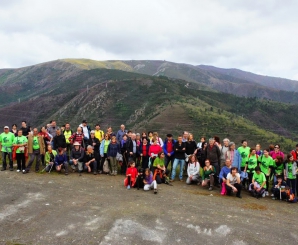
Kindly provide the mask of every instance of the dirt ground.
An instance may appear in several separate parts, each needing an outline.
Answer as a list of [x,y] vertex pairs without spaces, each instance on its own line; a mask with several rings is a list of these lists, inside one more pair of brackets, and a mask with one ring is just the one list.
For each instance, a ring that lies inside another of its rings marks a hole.
[[244,193],[242,199],[220,195],[218,188],[211,192],[195,185],[188,186],[184,183],[176,181],[170,186],[163,184],[158,186],[158,194],[135,189],[126,190],[123,185],[123,176],[115,176],[84,174],[80,178],[76,172],[68,175],[53,173],[45,173],[41,174],[32,172],[25,174],[8,171],[0,172],[0,244],[104,244],[119,244],[123,245],[138,244],[230,244],[235,245],[258,244],[298,244],[297,219],[298,205],[279,201],[275,201],[268,197],[258,200]]

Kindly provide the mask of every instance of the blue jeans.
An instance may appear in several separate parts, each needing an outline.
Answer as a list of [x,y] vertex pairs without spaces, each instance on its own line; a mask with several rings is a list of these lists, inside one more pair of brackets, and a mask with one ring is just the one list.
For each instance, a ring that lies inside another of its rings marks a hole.
[[174,180],[175,178],[176,173],[176,169],[179,163],[180,167],[180,171],[179,178],[181,180],[183,177],[183,170],[185,162],[185,160],[183,159],[178,159],[176,157],[173,164],[172,173],[171,179]]
[[13,166],[12,153],[10,152],[2,152],[2,165],[3,169],[6,169],[7,165],[6,160],[6,156],[8,156],[10,168],[13,168]]

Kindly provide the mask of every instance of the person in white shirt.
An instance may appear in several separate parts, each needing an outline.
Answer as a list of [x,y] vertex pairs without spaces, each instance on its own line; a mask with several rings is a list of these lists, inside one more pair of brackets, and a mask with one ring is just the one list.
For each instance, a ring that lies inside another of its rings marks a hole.
[[240,177],[240,173],[239,175],[237,167],[233,167],[232,166],[231,171],[227,176],[226,181],[226,185],[227,195],[231,195],[232,191],[234,193],[236,193],[236,197],[241,198],[242,198],[241,193],[242,187]]
[[200,165],[195,155],[194,154],[189,157],[189,161],[187,171],[188,177],[186,181],[186,184],[197,183],[199,182]]

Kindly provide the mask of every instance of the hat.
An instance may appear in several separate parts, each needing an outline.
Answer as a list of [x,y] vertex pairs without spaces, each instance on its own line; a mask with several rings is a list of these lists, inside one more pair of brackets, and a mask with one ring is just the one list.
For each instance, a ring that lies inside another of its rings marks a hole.
[[91,130],[90,134],[95,134],[95,131],[93,130]]
[[83,123],[87,123],[87,120],[84,119],[82,122]]
[[9,129],[9,127],[8,126],[4,126],[4,129]]
[[74,144],[72,145],[76,146],[80,146],[80,143],[78,142],[74,142]]
[[169,137],[173,137],[173,135],[172,134],[168,134],[165,136]]

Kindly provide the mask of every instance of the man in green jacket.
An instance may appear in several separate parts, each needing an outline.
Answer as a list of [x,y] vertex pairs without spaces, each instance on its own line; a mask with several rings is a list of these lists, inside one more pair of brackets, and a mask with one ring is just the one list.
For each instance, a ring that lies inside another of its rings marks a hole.
[[6,163],[6,157],[8,156],[10,168],[10,171],[13,171],[13,165],[12,152],[12,148],[14,140],[15,137],[13,133],[9,132],[9,127],[7,126],[4,127],[4,131],[1,135],[0,133],[0,149],[2,153],[2,167],[1,171],[5,171],[6,169],[7,164]]

